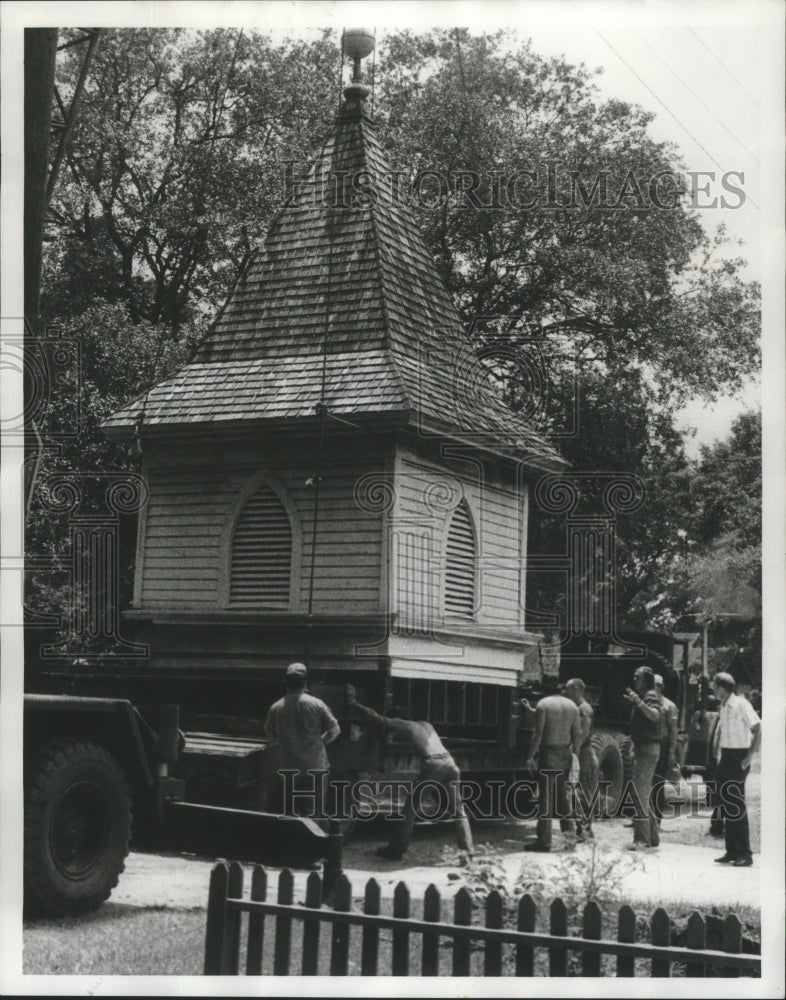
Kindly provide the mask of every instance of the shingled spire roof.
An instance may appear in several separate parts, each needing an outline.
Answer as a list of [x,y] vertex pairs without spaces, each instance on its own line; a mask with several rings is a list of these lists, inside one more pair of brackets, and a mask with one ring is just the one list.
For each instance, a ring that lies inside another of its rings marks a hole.
[[412,214],[390,181],[393,176],[364,107],[365,87],[347,86],[335,129],[270,227],[263,248],[251,261],[192,362],[150,390],[146,396],[113,415],[103,427],[112,437],[132,434],[142,412],[145,430],[183,425],[232,425],[313,419],[321,402],[331,413],[358,423],[367,418],[401,421],[432,433],[473,442],[484,448],[548,470],[566,464],[544,438],[502,403],[479,365],[455,307],[441,281]]

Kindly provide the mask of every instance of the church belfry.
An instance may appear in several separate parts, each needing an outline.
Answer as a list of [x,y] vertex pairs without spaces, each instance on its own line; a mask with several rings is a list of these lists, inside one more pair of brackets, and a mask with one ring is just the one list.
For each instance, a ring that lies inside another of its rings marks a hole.
[[426,706],[433,721],[449,731],[452,718],[480,731],[499,725],[499,689],[515,690],[526,654],[537,642],[524,628],[528,482],[543,473],[566,465],[542,435],[505,406],[484,374],[417,226],[405,192],[389,182],[392,174],[367,109],[360,62],[374,46],[367,32],[346,32],[344,47],[355,63],[333,131],[295,185],[192,362],[109,419],[104,430],[115,439],[131,440],[139,430],[150,499],[139,526],[134,607],[126,613],[140,640],[151,644],[151,669],[214,679],[218,702],[231,684],[242,683],[259,694],[259,712],[291,659],[307,660],[315,684],[329,691],[348,681]]

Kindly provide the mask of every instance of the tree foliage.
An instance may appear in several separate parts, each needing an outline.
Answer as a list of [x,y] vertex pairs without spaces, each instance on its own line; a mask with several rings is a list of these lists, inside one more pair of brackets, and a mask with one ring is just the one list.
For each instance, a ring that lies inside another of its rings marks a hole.
[[[658,394],[673,405],[685,392],[709,397],[738,388],[758,366],[759,288],[739,279],[740,261],[723,253],[729,246],[724,233],[705,234],[697,211],[691,210],[677,151],[647,134],[653,114],[620,101],[599,101],[591,72],[558,59],[544,59],[503,32],[479,38],[462,31],[442,31],[419,37],[406,32],[389,39],[379,62],[377,90],[381,133],[397,163],[413,177],[423,168],[478,174],[477,206],[461,193],[421,217],[424,231],[468,323],[480,317],[501,316],[517,344],[535,336],[598,363],[610,377],[634,364],[645,365]],[[507,193],[498,209],[493,206],[496,176],[508,179],[526,170],[535,178],[524,190],[532,197]],[[596,181],[606,184],[607,198],[590,198]],[[662,178],[652,196],[654,178]]]
[[736,418],[726,439],[701,448],[699,458],[691,464],[685,492],[684,517],[680,525],[681,545],[664,553],[658,585],[652,592],[652,616],[668,625],[685,613],[699,617],[731,615],[753,618],[761,614],[762,568],[762,532],[761,510],[762,478],[761,411],[749,411]]
[[[57,223],[50,246],[46,304],[51,312],[73,314],[98,296],[125,303],[131,320],[164,324],[175,333],[193,316],[214,311],[224,298],[246,253],[261,243],[269,217],[282,201],[286,159],[304,159],[312,143],[327,132],[334,108],[324,98],[335,78],[338,55],[326,38],[311,44],[293,41],[274,46],[265,35],[224,30],[204,32],[141,29],[105,31],[94,59],[74,133],[69,171],[58,189],[55,207]],[[57,71],[65,92],[75,79],[77,54],[68,49]]]

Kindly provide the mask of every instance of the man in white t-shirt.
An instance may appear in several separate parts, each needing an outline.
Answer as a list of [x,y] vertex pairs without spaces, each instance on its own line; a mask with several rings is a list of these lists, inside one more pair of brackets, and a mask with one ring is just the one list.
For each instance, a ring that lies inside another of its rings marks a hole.
[[736,685],[733,676],[725,672],[718,672],[713,679],[713,685],[721,705],[715,739],[716,758],[719,762],[716,777],[719,787],[719,811],[725,822],[725,855],[714,860],[718,863],[730,864],[736,867],[747,867],[752,864],[747,811],[744,797],[745,781],[749,772],[751,761],[761,742],[761,721],[749,701],[734,693]]

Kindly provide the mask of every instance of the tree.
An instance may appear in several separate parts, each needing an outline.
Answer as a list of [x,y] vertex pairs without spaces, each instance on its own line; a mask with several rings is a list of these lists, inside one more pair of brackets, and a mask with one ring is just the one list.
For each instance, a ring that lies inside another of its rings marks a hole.
[[681,534],[681,546],[664,547],[651,597],[651,616],[667,626],[684,614],[706,617],[732,615],[750,619],[761,615],[761,413],[752,411],[741,414],[733,423],[728,438],[711,446],[702,446],[699,458],[688,466],[680,501],[681,518],[665,526],[664,538]]
[[709,613],[734,613],[750,616],[761,613],[762,576],[761,569],[762,513],[762,431],[760,411],[749,411],[736,418],[727,439],[709,447],[702,447],[692,493],[694,501],[692,529],[700,549],[694,565],[692,584],[697,605]]
[[[635,509],[614,515],[613,529],[616,558],[613,575],[600,584],[589,566],[585,594],[593,596],[592,608],[613,595],[616,624],[640,628],[665,622],[655,611],[658,595],[669,589],[674,567],[682,552],[679,532],[690,504],[693,469],[668,411],[659,410],[652,399],[652,393],[640,371],[618,372],[611,392],[608,378],[588,368],[581,375],[576,421],[577,433],[561,442],[561,450],[572,466],[567,478],[575,482],[582,496],[576,514],[610,514],[602,499],[602,490],[611,480],[628,481],[633,473],[643,488],[643,502]],[[534,504],[531,511],[530,552],[537,554],[558,554],[566,551],[565,516],[549,514]],[[528,604],[531,610],[546,613],[556,606],[564,610],[566,585],[564,575],[529,573]],[[597,539],[596,558],[602,562],[605,557],[603,540]],[[677,603],[681,610],[686,599],[680,596]]]
[[760,411],[748,411],[737,417],[732,424],[728,438],[713,445],[701,447],[698,472],[693,492],[695,506],[692,521],[692,528],[697,542],[707,544],[724,537],[734,539],[740,547],[760,547],[762,527],[761,501],[762,491],[762,428]]
[[[72,554],[69,548],[69,514],[55,514],[47,502],[50,477],[58,476],[72,481],[80,494],[81,510],[107,514],[103,504],[107,472],[138,472],[140,461],[136,450],[108,442],[99,428],[105,419],[151,384],[182,365],[190,345],[185,341],[179,344],[161,339],[161,328],[147,321],[132,322],[123,302],[106,302],[97,297],[95,303],[58,327],[52,346],[79,344],[78,362],[66,368],[52,383],[37,412],[37,426],[43,443],[39,449],[29,449],[28,466],[29,510],[25,526],[26,552],[44,561],[44,571],[30,570],[26,577],[26,604],[37,615],[59,615],[65,619],[75,598],[69,576]],[[130,602],[135,547],[136,517],[120,518],[120,592],[123,605]]]
[[[174,336],[192,317],[216,311],[232,284],[245,255],[260,244],[268,218],[282,201],[286,159],[303,159],[310,144],[328,130],[333,107],[316,96],[331,89],[339,55],[326,38],[311,44],[292,41],[274,47],[266,36],[235,31],[131,30],[104,31],[85,90],[73,138],[70,169],[59,186],[54,204],[56,224],[51,231],[45,301],[51,315],[75,315],[97,296],[125,304],[132,320],[166,324]],[[67,48],[57,70],[59,83],[65,93],[74,82],[76,57]]]

